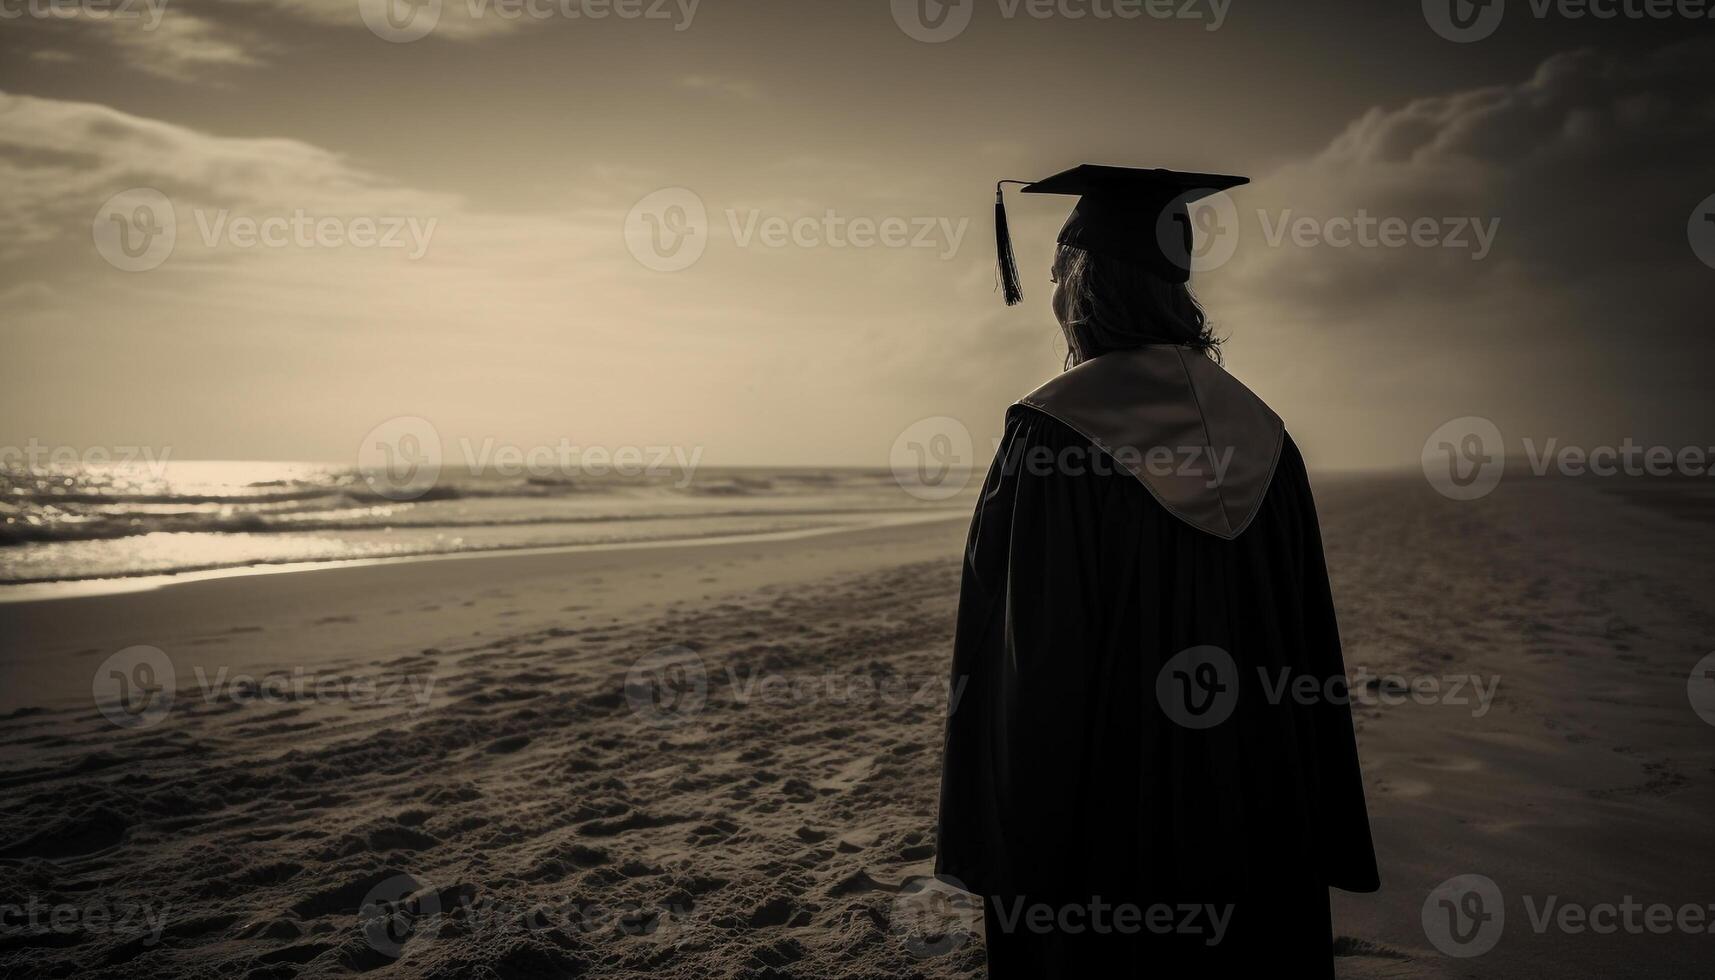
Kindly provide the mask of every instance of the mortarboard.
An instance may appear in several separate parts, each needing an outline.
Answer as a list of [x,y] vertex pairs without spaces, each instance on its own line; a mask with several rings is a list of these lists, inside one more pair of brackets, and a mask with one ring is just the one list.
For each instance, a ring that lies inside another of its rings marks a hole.
[[1248,177],[1083,164],[1038,181],[1001,180],[996,185],[995,223],[1001,284],[1007,305],[1017,304],[1022,297],[1005,214],[1002,184],[1022,184],[1023,193],[1078,195],[1079,199],[1056,241],[1110,258],[1138,262],[1169,282],[1183,283],[1189,280],[1192,238],[1188,204],[1211,194],[1248,183]]

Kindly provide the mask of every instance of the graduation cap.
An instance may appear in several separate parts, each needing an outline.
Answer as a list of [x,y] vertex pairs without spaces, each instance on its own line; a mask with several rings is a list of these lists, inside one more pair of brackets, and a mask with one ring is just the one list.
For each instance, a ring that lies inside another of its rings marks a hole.
[[1084,164],[1038,181],[1002,180],[996,184],[995,222],[1000,278],[1006,305],[1017,305],[1022,296],[1006,218],[1002,188],[1006,184],[1021,184],[1023,193],[1078,195],[1079,199],[1056,241],[1117,260],[1138,262],[1168,282],[1183,283],[1190,278],[1192,236],[1188,204],[1207,196],[1249,182],[1247,177]]

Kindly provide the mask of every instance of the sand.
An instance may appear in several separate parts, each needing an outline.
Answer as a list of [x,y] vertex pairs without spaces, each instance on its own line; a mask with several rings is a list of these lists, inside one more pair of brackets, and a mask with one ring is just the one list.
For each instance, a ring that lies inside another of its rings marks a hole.
[[[980,977],[982,940],[955,927],[972,909],[917,890],[929,867],[962,520],[790,540],[403,563],[215,579],[126,594],[0,605],[0,752],[0,968],[6,975],[524,977]],[[1715,728],[1691,710],[1687,678],[1715,637],[1713,524],[1592,483],[1522,479],[1472,504],[1440,499],[1419,478],[1319,480],[1318,494],[1351,670],[1452,680],[1473,675],[1494,696],[1359,704],[1360,743],[1385,887],[1379,895],[1335,895],[1342,977],[1692,976],[1705,967],[1714,935],[1536,932],[1529,913],[1545,902],[1703,904],[1715,901],[1709,826],[1715,807]],[[1461,873],[1491,877],[1505,895],[1505,932],[1489,953],[1455,960],[1433,947],[1422,914],[1432,888]],[[178,695],[167,709],[108,721],[91,693],[117,709],[109,657],[140,644],[169,656]]]

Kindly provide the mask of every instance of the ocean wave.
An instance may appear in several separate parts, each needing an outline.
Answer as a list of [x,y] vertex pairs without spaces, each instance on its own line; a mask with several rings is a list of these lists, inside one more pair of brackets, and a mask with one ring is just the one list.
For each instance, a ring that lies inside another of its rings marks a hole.
[[636,536],[695,536],[712,527],[738,522],[752,529],[861,513],[915,509],[886,471],[803,468],[710,467],[691,474],[442,474],[439,482],[411,500],[395,500],[368,484],[359,469],[328,464],[192,461],[155,467],[110,465],[43,469],[0,468],[0,581],[136,571],[168,572],[211,560],[249,562],[319,560],[324,554],[361,555],[406,547],[434,552],[496,542],[627,539]]
[[[698,511],[691,515],[683,511],[620,511],[583,514],[529,514],[467,518],[444,514],[424,515],[418,519],[396,515],[355,515],[340,517],[314,518],[256,513],[155,515],[145,521],[134,517],[75,518],[43,523],[19,522],[0,523],[0,548],[39,543],[114,540],[156,533],[270,534],[301,533],[354,533],[405,530],[417,531],[619,523],[625,524],[684,519],[810,517],[853,512],[851,507],[768,509],[764,508]],[[858,510],[887,511],[895,508],[877,506]]]
[[[314,486],[261,488],[261,492],[191,492],[171,490],[147,491],[99,489],[32,488],[12,486],[8,499],[14,504],[63,505],[215,505],[252,506],[283,503],[323,501],[366,505],[395,499],[364,484],[345,486]],[[569,480],[531,478],[514,483],[478,484],[443,483],[430,487],[413,497],[412,501],[433,501],[467,499],[539,498],[582,491],[584,487]]]

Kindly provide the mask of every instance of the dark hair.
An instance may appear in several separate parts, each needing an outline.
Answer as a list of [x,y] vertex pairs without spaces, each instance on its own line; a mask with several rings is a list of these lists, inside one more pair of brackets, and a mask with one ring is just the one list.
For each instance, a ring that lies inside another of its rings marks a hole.
[[1063,328],[1068,346],[1067,367],[1109,352],[1155,344],[1187,345],[1219,362],[1221,338],[1216,337],[1202,307],[1186,284],[1169,282],[1139,264],[1098,256],[1076,247],[1059,245],[1052,274],[1063,291],[1066,307]]

